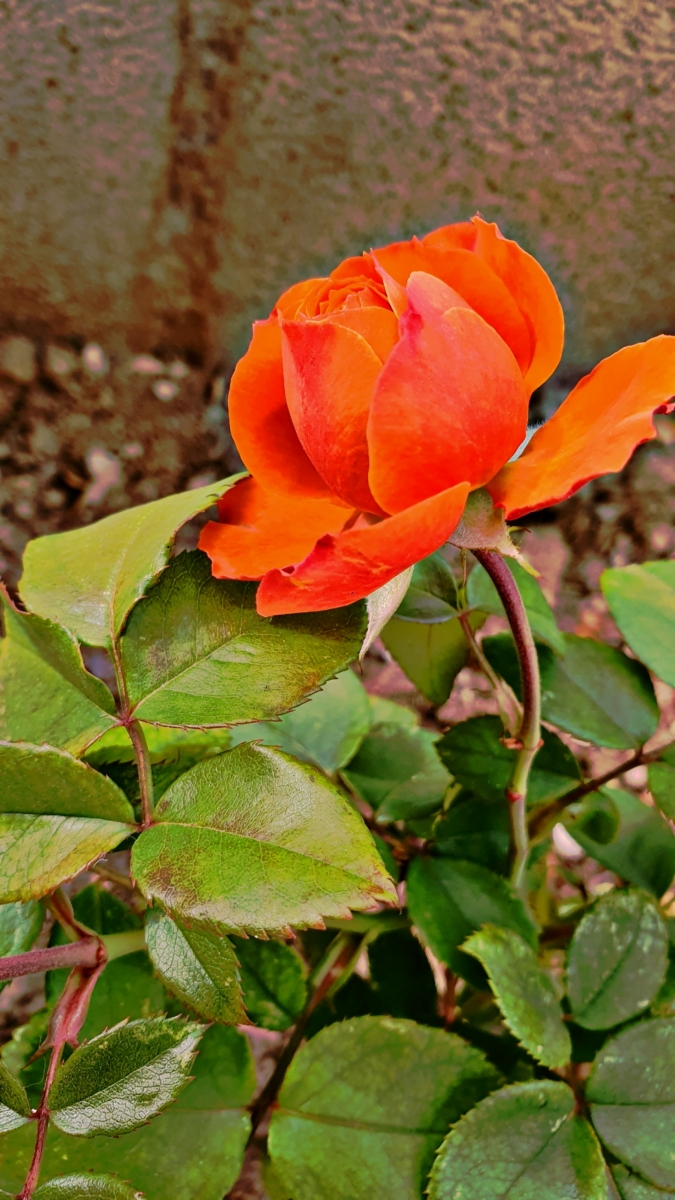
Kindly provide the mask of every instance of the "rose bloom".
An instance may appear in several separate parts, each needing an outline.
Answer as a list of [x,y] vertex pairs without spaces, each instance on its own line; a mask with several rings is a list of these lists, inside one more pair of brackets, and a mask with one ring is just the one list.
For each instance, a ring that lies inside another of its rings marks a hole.
[[445,543],[460,520],[469,491],[484,487],[509,519],[561,501],[593,477],[622,468],[637,444],[655,435],[652,415],[675,394],[675,337],[662,336],[624,349],[604,360],[576,386],[553,417],[534,434],[520,457],[510,461],[525,439],[529,397],[555,370],[563,349],[564,317],[551,280],[530,255],[478,217],[345,260],[327,277],[297,283],[280,297],[269,319],[255,323],[250,347],[233,374],[228,409],[235,443],[250,474],[221,497],[218,521],[207,524],[199,540],[217,578],[259,580],[257,610],[265,616],[335,608],[363,598]]

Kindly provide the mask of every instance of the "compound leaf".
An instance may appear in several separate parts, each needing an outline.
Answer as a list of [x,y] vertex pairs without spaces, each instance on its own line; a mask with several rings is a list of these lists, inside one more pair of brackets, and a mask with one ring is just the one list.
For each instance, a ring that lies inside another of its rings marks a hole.
[[3,611],[5,635],[0,644],[0,738],[39,744],[44,742],[77,755],[114,724],[116,717],[113,697],[104,683],[85,670],[78,644],[68,631],[48,620],[18,611],[12,604],[4,590],[0,586],[0,602]]
[[133,612],[121,642],[121,651],[130,702],[137,718],[156,723],[183,726],[206,726],[267,719],[294,707],[301,699],[347,665],[358,654],[365,626],[365,607],[361,604],[324,612],[266,619],[258,616],[255,605],[256,584],[213,579],[208,557],[199,550],[178,555]]
[[600,583],[612,615],[626,642],[640,660],[668,685],[675,686],[675,561],[657,561],[606,570],[602,575]]
[[202,761],[182,776],[167,790],[155,811],[156,824],[143,832],[133,848],[133,874],[148,900],[157,900],[173,917],[212,932],[278,933],[288,935],[291,927],[318,924],[323,916],[347,917],[351,908],[362,909],[379,900],[395,899],[394,890],[360,816],[337,789],[314,769],[270,748],[245,743],[222,755]]
[[236,954],[229,940],[198,929],[190,929],[159,910],[149,910],[146,922],[146,939],[149,954],[157,971],[167,988],[187,1006],[209,1021],[237,1024],[245,1020]]
[[389,1017],[360,1017],[321,1030],[297,1055],[287,1074],[271,1124],[268,1144],[274,1169],[294,1200],[371,1200],[374,1196],[395,1200],[408,1200],[421,1194],[434,1152],[448,1124],[494,1087],[499,1076],[481,1053],[450,1034]]
[[71,1135],[93,1137],[98,1134],[113,1136],[133,1130],[155,1116],[173,1100],[188,1080],[188,1076],[204,1027],[178,1018],[154,1018],[121,1024],[82,1045],[60,1066],[49,1094],[51,1119],[57,1128]]
[[255,1024],[267,1029],[281,1031],[293,1024],[304,1008],[307,997],[306,970],[303,961],[294,949],[278,941],[235,938],[234,943],[235,951],[240,967],[241,984],[248,1018]]
[[560,1067],[569,1061],[571,1054],[570,1038],[562,1019],[562,1010],[552,982],[539,964],[532,946],[511,930],[489,924],[467,939],[462,949],[476,957],[487,971],[491,986],[508,1027],[529,1053],[545,1066]]
[[665,1018],[643,1021],[631,1026],[606,1043],[595,1062],[587,1087],[587,1098],[597,1133],[613,1155],[656,1187],[675,1190],[675,1160],[672,1153],[675,1136],[675,1020]]
[[429,1192],[430,1200],[504,1200],[562,1200],[607,1200],[605,1170],[600,1148],[588,1122],[575,1114],[575,1098],[566,1084],[543,1080],[504,1088],[483,1100],[458,1123],[445,1140],[433,1167]]
[[[41,1178],[47,1180],[69,1173],[99,1172],[116,1173],[120,1171],[150,1200],[222,1200],[239,1175],[251,1123],[246,1109],[256,1088],[255,1073],[247,1039],[234,1028],[215,1025],[205,1032],[194,1066],[194,1081],[180,1093],[176,1102],[149,1123],[119,1139],[102,1136],[94,1138],[73,1137],[57,1130],[50,1124]],[[33,1122],[0,1138],[0,1186],[15,1194],[21,1190],[33,1151],[35,1131]]]
[[141,1194],[118,1177],[110,1175],[94,1175],[88,1173],[58,1177],[40,1186],[34,1194],[34,1200],[140,1200]]
[[438,958],[456,973],[479,985],[484,982],[484,976],[472,959],[459,948],[468,936],[487,922],[511,929],[536,946],[536,931],[522,900],[517,897],[506,880],[478,863],[453,859],[417,856],[411,863],[407,879],[407,898],[410,917],[424,941]]
[[638,891],[611,892],[601,898],[577,926],[569,949],[567,975],[569,997],[576,1023],[591,1029],[607,1029],[644,1012],[655,997],[665,978],[668,962],[668,936],[665,924],[652,900]]
[[70,630],[86,644],[110,648],[123,627],[129,613],[151,582],[166,566],[175,533],[186,522],[215,503],[219,497],[242,476],[233,476],[226,480],[113,514],[94,524],[63,533],[52,534],[30,541],[25,551],[21,593],[27,607],[40,616],[56,621]]
[[90,862],[120,843],[133,829],[134,814],[123,793],[107,778],[65,752],[45,746],[0,742],[0,776],[3,780],[0,797],[0,903],[37,898],[75,875]]

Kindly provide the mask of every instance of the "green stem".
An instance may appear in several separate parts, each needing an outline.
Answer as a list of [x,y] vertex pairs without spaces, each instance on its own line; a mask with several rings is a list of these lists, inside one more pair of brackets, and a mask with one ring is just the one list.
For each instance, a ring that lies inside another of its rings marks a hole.
[[489,574],[501,599],[515,642],[520,669],[522,689],[522,718],[517,736],[517,756],[507,795],[511,805],[511,823],[514,854],[512,872],[512,881],[515,889],[522,894],[526,887],[526,869],[529,852],[529,839],[526,808],[529,777],[534,759],[541,745],[541,694],[538,656],[525,608],[513,576],[502,556],[496,552],[477,550],[473,553]]
[[151,763],[146,738],[140,721],[134,720],[128,726],[129,735],[132,742],[138,773],[141,801],[142,824],[145,829],[151,824],[154,808],[154,792]]
[[114,934],[102,935],[100,939],[105,948],[108,962],[125,955],[145,949],[146,945],[144,928]]

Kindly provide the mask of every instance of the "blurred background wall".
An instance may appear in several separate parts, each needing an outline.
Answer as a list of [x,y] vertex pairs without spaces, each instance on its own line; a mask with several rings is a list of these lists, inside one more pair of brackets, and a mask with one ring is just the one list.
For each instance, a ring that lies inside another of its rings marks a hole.
[[0,462],[5,488],[5,557],[12,567],[25,537],[189,484],[236,462],[226,430],[223,402],[227,373],[245,346],[251,320],[266,313],[283,286],[372,244],[481,212],[523,243],[549,269],[564,302],[569,332],[563,366],[538,406],[548,412],[576,379],[601,356],[630,341],[675,328],[675,159],[673,153],[675,6],[648,0],[136,0],[9,0],[0,7],[0,325],[6,336],[0,347]]

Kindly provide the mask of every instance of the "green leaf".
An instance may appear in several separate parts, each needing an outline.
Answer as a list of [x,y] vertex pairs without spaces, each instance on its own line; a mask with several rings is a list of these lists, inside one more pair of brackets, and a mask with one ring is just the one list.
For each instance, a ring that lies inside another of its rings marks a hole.
[[252,1023],[270,1030],[280,1031],[286,1029],[296,1021],[303,1009],[307,999],[306,968],[299,954],[292,948],[278,941],[235,938],[234,943],[236,956],[240,965],[241,984],[248,1017]]
[[388,1017],[363,1017],[327,1027],[296,1055],[284,1082],[270,1128],[269,1149],[274,1169],[295,1200],[370,1200],[384,1196],[389,1200],[408,1200],[421,1194],[434,1151],[448,1125],[497,1084],[498,1074],[480,1053],[452,1035]]
[[675,876],[675,838],[669,826],[658,811],[648,807],[633,795],[617,788],[603,790],[617,809],[620,819],[619,830],[613,840],[604,844],[589,837],[581,823],[574,822],[569,825],[570,832],[589,855],[627,881],[645,889],[660,898],[667,889]]
[[452,859],[419,856],[411,862],[407,879],[407,900],[410,917],[424,941],[438,958],[456,973],[479,984],[485,979],[471,958],[458,949],[467,937],[486,923],[502,926],[512,930],[536,946],[536,931],[522,900],[515,895],[506,880],[477,863]]
[[668,936],[665,924],[653,902],[639,892],[613,892],[601,898],[576,928],[569,950],[567,974],[569,998],[577,1024],[592,1029],[607,1029],[644,1012],[652,1002],[665,978],[668,961]]
[[234,1024],[245,1020],[235,952],[229,940],[198,929],[190,929],[157,910],[149,910],[146,922],[146,941],[151,959],[164,984],[184,1004],[208,1020]]
[[[564,637],[566,652],[564,658],[557,658],[547,646],[537,647],[541,673],[542,716],[552,724],[596,745],[622,749],[639,747],[654,734],[659,720],[659,711],[649,674],[643,666],[613,647],[569,634]],[[511,634],[501,634],[483,640],[483,649],[491,664],[521,698],[520,675],[515,647]]]
[[411,581],[405,596],[395,615],[404,620],[417,622],[442,623],[457,616],[457,588],[451,568],[441,553],[437,552],[418,562],[414,567]]
[[376,695],[369,695],[369,700],[371,712],[371,725],[393,724],[408,731],[412,731],[420,727],[420,716],[417,711],[406,706]]
[[[433,705],[440,706],[448,699],[456,677],[468,660],[469,646],[460,622],[456,616],[441,623],[414,622],[395,615],[382,630],[381,637],[384,645],[411,681]],[[478,613],[472,613],[469,617],[472,628],[477,629],[484,623],[485,617]]]
[[648,786],[655,803],[662,813],[670,820],[675,820],[675,767],[665,762],[650,763],[648,770]]
[[500,874],[504,874],[508,867],[510,836],[510,820],[508,802],[505,797],[498,801],[488,803],[463,790],[452,801],[449,808],[436,823],[433,834],[434,842],[439,855],[478,863]]
[[315,770],[269,748],[244,744],[227,753],[201,762],[170,786],[155,810],[156,824],[143,832],[133,848],[133,874],[148,900],[157,900],[174,917],[212,932],[278,933],[289,936],[290,927],[317,924],[323,916],[348,917],[350,908],[361,909],[396,896],[361,818],[338,790]]
[[429,1193],[429,1200],[494,1200],[562,1200],[607,1200],[605,1169],[599,1146],[587,1121],[576,1115],[574,1095],[566,1084],[543,1080],[504,1088],[485,1099],[462,1119],[445,1140],[433,1168]]
[[0,776],[3,782],[0,797],[0,903],[37,898],[75,875],[92,861],[121,842],[133,830],[133,812],[122,792],[111,781],[65,752],[44,746],[0,742]]
[[21,582],[21,594],[28,608],[43,617],[56,621],[71,630],[83,643],[110,648],[123,627],[130,611],[152,581],[166,566],[175,533],[186,522],[215,503],[219,497],[242,476],[234,476],[229,479],[114,514],[94,524],[68,532],[48,535],[29,542],[24,555],[24,571]]
[[113,724],[116,718],[114,700],[106,685],[85,670],[78,644],[69,632],[50,621],[17,611],[0,585],[0,606],[3,612],[5,636],[0,644],[0,739],[49,744],[77,755]]
[[648,1181],[661,1188],[675,1188],[675,1159],[673,1155],[675,1136],[675,1019],[655,1019],[634,1024],[606,1043],[595,1062],[587,1087],[587,1097],[596,1131],[610,1152]]
[[135,716],[146,721],[179,726],[207,726],[268,719],[295,706],[301,699],[347,665],[358,654],[365,626],[365,610],[362,603],[330,611],[265,619],[257,614],[255,604],[256,584],[213,579],[208,557],[199,551],[178,555],[132,613],[120,645],[129,699]]
[[109,1175],[94,1175],[82,1174],[62,1176],[40,1186],[34,1194],[34,1200],[139,1200],[140,1193],[117,1177]]
[[421,728],[407,730],[396,724],[387,722],[374,727],[364,740],[356,755],[342,772],[343,777],[356,794],[376,811],[378,819],[383,822],[422,817],[440,808],[451,779],[435,753],[436,734]]
[[612,615],[626,642],[640,660],[667,684],[675,685],[675,561],[658,561],[605,570],[599,581]]
[[621,1164],[612,1165],[612,1175],[619,1194],[620,1200],[675,1200],[675,1193],[671,1191],[665,1191],[657,1189]]
[[561,1067],[570,1060],[571,1044],[568,1032],[562,1020],[562,1010],[552,981],[539,964],[533,947],[511,930],[488,924],[464,942],[462,949],[477,958],[487,971],[491,986],[508,1027],[529,1053],[546,1067]]
[[[503,733],[501,721],[496,716],[478,716],[453,726],[437,743],[437,750],[441,760],[457,781],[469,790],[488,801],[502,800],[510,781],[514,766],[514,753],[500,741]],[[533,806],[559,797],[579,784],[580,777],[578,765],[573,755],[561,740],[547,730],[542,730],[543,744],[534,761],[528,791],[528,805]]]
[[[557,626],[554,615],[535,578],[518,563],[510,559],[506,562],[517,585],[524,603],[534,636],[547,645],[559,655],[563,657],[567,651],[563,635]],[[505,616],[503,606],[492,581],[483,567],[478,563],[472,570],[467,583],[467,602],[471,607],[491,615]]]
[[0,1135],[25,1124],[30,1118],[31,1109],[25,1089],[21,1083],[10,1072],[4,1062],[0,1061]]
[[36,900],[25,903],[12,903],[0,905],[0,957],[19,954],[31,949],[42,927],[44,916],[44,910]]
[[240,727],[232,735],[232,742],[259,740],[265,744],[278,747],[301,761],[314,762],[327,772],[332,774],[346,765],[357,751],[372,723],[372,715],[368,694],[354,673],[348,669],[328,682],[322,689],[293,711],[270,723],[258,723]]
[[57,1128],[72,1135],[92,1137],[98,1134],[113,1136],[133,1130],[155,1116],[173,1100],[188,1080],[188,1076],[204,1027],[178,1018],[155,1018],[121,1024],[80,1046],[58,1069],[48,1100],[52,1120]]
[[[180,1094],[176,1103],[145,1126],[119,1139],[107,1137],[83,1138],[63,1134],[50,1125],[41,1177],[44,1181],[69,1172],[122,1172],[150,1200],[221,1200],[238,1177],[251,1124],[246,1109],[256,1087],[252,1058],[246,1038],[231,1027],[213,1026],[204,1034],[194,1068],[195,1080]],[[0,1138],[0,1185],[15,1194],[20,1191],[31,1159],[36,1131],[32,1124]]]

